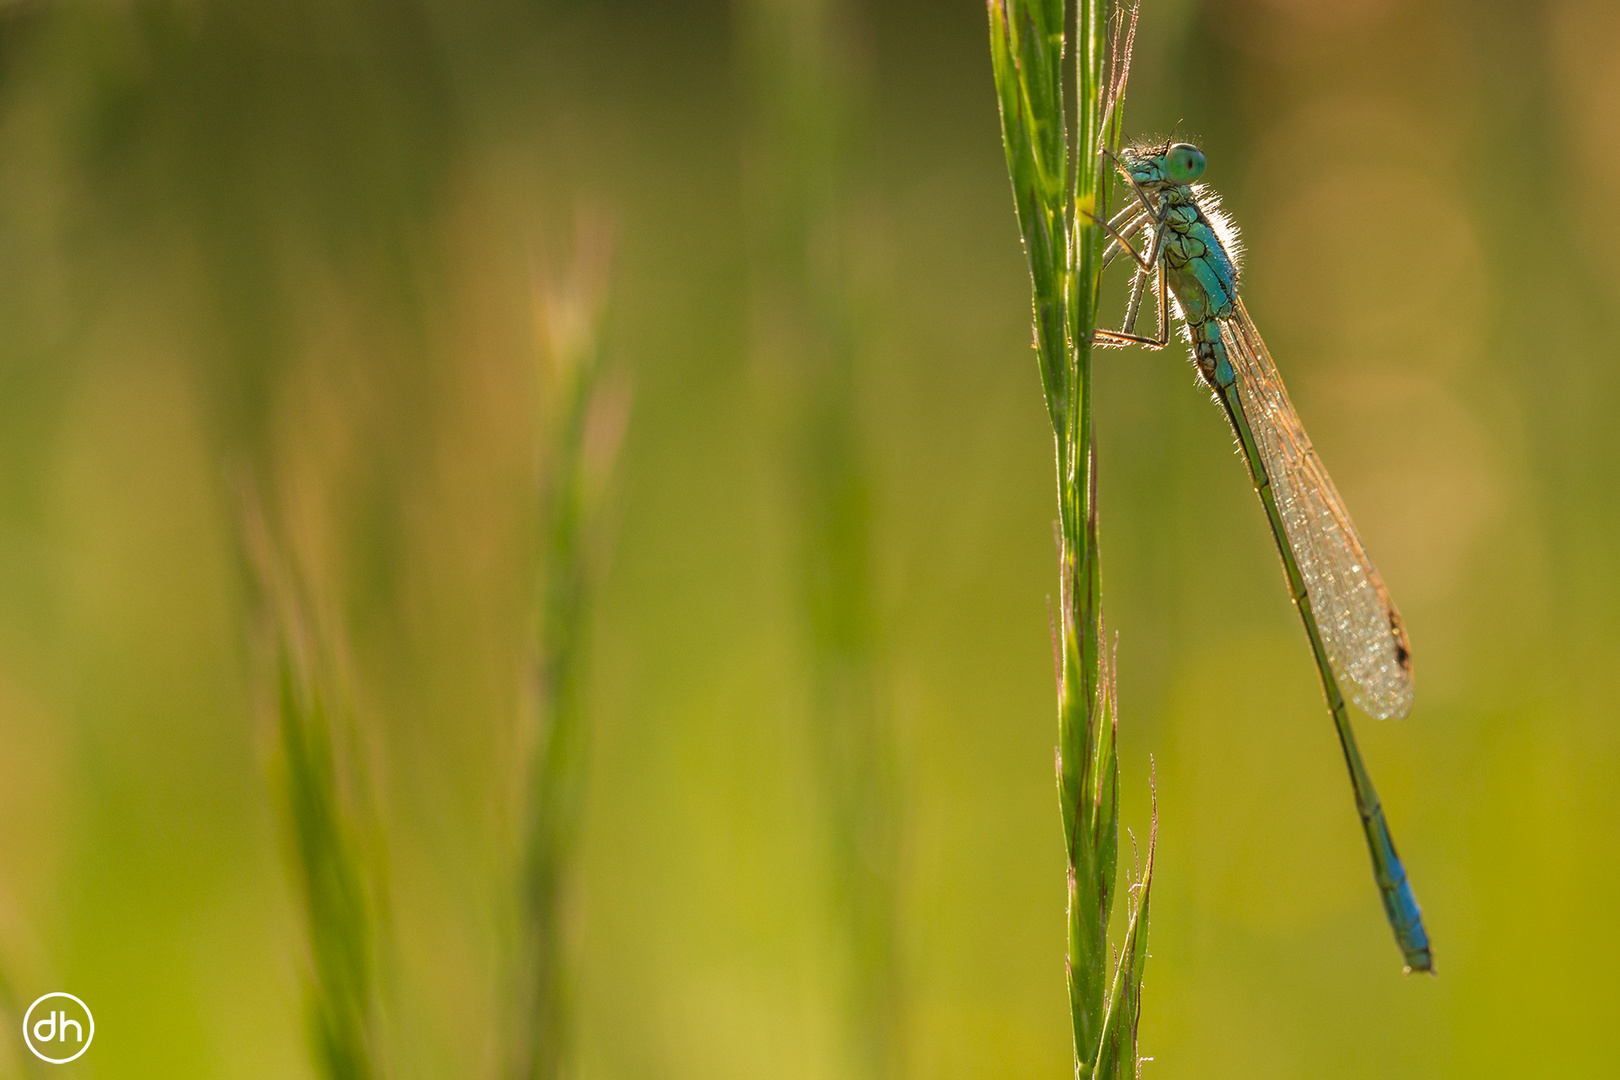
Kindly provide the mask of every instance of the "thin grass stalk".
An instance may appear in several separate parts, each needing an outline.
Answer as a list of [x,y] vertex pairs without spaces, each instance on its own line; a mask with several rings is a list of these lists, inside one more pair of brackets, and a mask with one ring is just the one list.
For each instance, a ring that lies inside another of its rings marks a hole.
[[[1067,859],[1067,972],[1077,1076],[1113,1076],[1136,1069],[1135,1031],[1151,861],[1133,897],[1119,967],[1110,978],[1109,928],[1118,855],[1117,701],[1111,665],[1104,654],[1092,409],[1091,341],[1096,325],[1104,232],[1093,220],[1106,214],[1106,167],[1102,149],[1116,139],[1136,12],[1114,14],[1104,0],[1081,0],[1072,8],[1062,0],[988,0],[991,52],[1009,174],[1031,274],[1035,349],[1054,436],[1059,508],[1058,723],[1057,774]],[[1068,122],[1064,90],[1067,43],[1074,42],[1074,124]],[[1129,1053],[1120,1052],[1129,1031]]]
[[376,1080],[383,1077],[378,961],[385,905],[362,757],[342,704],[340,664],[316,625],[299,578],[254,505],[243,511],[241,526],[244,551],[256,586],[260,625],[273,644],[273,708],[279,754],[275,769],[302,904],[310,962],[305,989],[306,1021],[317,1074],[329,1080]]
[[894,744],[879,698],[881,667],[876,639],[870,551],[869,465],[861,436],[858,367],[862,350],[861,320],[851,276],[852,146],[860,123],[863,84],[848,47],[856,5],[838,0],[739,0],[738,15],[755,115],[748,153],[752,185],[753,281],[764,372],[784,387],[789,489],[793,502],[793,544],[808,688],[809,738],[825,815],[825,837],[843,991],[841,1004],[850,1066],[855,1075],[881,1080],[901,1073],[900,992],[895,924],[898,795]]
[[302,668],[285,636],[279,648],[277,680],[279,730],[285,770],[285,797],[290,810],[296,853],[303,877],[306,921],[315,976],[308,993],[309,1021],[319,1070],[331,1080],[368,1080],[381,1074],[376,1066],[375,975],[370,904],[358,831],[341,802],[328,699],[316,679]]
[[538,558],[533,671],[538,730],[528,768],[520,895],[522,921],[518,997],[520,1014],[518,1047],[512,1073],[517,1080],[556,1080],[573,1072],[572,987],[567,951],[564,900],[578,839],[585,792],[590,730],[584,698],[594,565],[591,540],[604,480],[616,455],[624,417],[622,388],[603,377],[602,348],[611,242],[606,223],[582,215],[573,265],[561,280],[541,282],[536,301],[547,363],[542,378],[548,409],[540,491],[541,542]]

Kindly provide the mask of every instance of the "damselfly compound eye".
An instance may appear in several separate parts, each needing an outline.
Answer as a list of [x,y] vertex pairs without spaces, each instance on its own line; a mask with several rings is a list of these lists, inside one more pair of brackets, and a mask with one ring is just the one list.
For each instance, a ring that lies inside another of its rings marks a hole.
[[1206,159],[1202,152],[1190,144],[1175,144],[1169,148],[1165,155],[1167,173],[1170,180],[1179,184],[1185,184],[1197,179],[1205,171]]

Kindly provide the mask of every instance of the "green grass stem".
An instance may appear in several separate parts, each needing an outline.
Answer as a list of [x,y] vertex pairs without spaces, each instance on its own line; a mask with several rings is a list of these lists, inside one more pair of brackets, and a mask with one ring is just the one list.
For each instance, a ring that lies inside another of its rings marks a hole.
[[604,378],[602,346],[612,242],[607,224],[582,214],[571,268],[557,280],[542,280],[537,289],[538,320],[543,330],[542,404],[545,420],[533,668],[539,728],[528,770],[520,891],[519,1036],[513,1075],[518,1080],[552,1080],[572,1073],[572,991],[567,952],[566,886],[578,840],[587,772],[590,729],[583,696],[595,566],[593,536],[605,484],[622,436],[628,401],[622,385]]
[[785,388],[783,418],[792,516],[794,567],[808,690],[809,738],[822,803],[846,1053],[853,1074],[875,1080],[901,1074],[902,1010],[896,927],[899,802],[895,746],[880,696],[882,676],[872,585],[870,470],[859,414],[863,331],[852,270],[855,145],[864,115],[863,79],[850,47],[856,5],[834,0],[748,0],[739,10],[754,115],[748,160],[752,192],[752,283],[766,374]]
[[[1114,10],[1101,0],[989,0],[990,45],[1009,174],[1031,274],[1035,349],[1055,442],[1059,508],[1058,719],[1058,782],[1068,867],[1068,980],[1077,1075],[1109,1078],[1136,1072],[1136,1039],[1153,843],[1142,880],[1131,889],[1126,934],[1112,977],[1109,938],[1118,856],[1117,695],[1103,637],[1091,389],[1091,339],[1095,329],[1104,235],[1092,216],[1105,216],[1108,175],[1101,150],[1117,141],[1123,92],[1135,26],[1135,11]],[[1066,117],[1065,72],[1074,72],[1074,123]]]
[[300,889],[310,963],[305,990],[306,1019],[317,1073],[326,1080],[375,1080],[388,1074],[381,1061],[378,957],[385,905],[369,791],[356,731],[344,711],[340,664],[312,617],[304,588],[254,506],[242,514],[242,536],[256,584],[260,620],[273,645],[273,709],[279,754],[274,766],[295,875]]

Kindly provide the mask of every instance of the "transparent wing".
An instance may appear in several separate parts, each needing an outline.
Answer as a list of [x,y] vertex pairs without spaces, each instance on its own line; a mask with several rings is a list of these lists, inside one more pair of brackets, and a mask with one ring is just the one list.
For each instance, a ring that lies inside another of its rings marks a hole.
[[1236,373],[1239,393],[1268,477],[1334,673],[1349,684],[1350,695],[1359,707],[1378,718],[1401,717],[1409,711],[1413,697],[1409,643],[1399,614],[1361,543],[1337,490],[1311,445],[1264,344],[1239,299],[1235,317],[1220,321],[1221,334]]

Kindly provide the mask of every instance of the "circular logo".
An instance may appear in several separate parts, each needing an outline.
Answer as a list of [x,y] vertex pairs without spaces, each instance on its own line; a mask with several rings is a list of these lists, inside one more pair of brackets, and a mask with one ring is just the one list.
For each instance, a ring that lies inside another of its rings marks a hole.
[[45,1062],[57,1064],[70,1062],[81,1056],[89,1047],[95,1032],[93,1017],[84,1002],[73,995],[63,992],[53,992],[42,996],[33,1002],[25,1015],[23,1023],[24,1040],[31,1052]]

